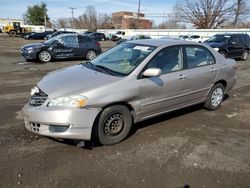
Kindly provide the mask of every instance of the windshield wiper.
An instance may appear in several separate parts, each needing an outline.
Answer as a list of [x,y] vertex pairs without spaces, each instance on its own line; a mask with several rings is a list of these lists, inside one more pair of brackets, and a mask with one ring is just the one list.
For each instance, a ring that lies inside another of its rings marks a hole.
[[93,65],[96,67],[103,70],[112,75],[116,75],[118,74],[114,71],[113,71],[110,69],[104,66],[98,65]]

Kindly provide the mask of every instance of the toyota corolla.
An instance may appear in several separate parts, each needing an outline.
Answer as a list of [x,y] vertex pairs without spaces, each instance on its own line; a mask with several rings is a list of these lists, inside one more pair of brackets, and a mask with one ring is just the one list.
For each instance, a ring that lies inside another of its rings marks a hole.
[[26,128],[30,131],[45,136],[69,139],[87,140],[96,139],[103,145],[108,145],[117,143],[125,139],[133,125],[137,122],[150,118],[175,110],[203,102],[205,108],[209,110],[217,110],[221,105],[225,94],[232,89],[236,81],[236,75],[237,67],[235,61],[231,59],[226,59],[217,52],[208,46],[201,44],[186,41],[176,40],[149,40],[132,41],[123,43],[105,52],[93,60],[52,72],[47,75],[32,89],[30,98],[28,102],[22,110]]

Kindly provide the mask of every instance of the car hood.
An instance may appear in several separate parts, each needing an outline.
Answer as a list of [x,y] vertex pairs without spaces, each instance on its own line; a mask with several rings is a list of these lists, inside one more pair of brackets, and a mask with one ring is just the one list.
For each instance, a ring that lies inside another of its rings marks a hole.
[[31,48],[37,48],[45,46],[45,44],[43,43],[31,43],[33,44],[28,44],[21,47],[21,49],[33,47]]
[[105,86],[121,79],[121,77],[117,77],[98,72],[88,68],[80,64],[81,65],[77,65],[55,71],[52,72],[47,75],[37,84],[40,89],[44,92],[51,98],[53,98],[61,96],[65,96],[75,94],[81,94],[96,88]]
[[212,47],[212,48],[219,47],[223,46],[225,44],[222,42],[203,42],[206,44]]

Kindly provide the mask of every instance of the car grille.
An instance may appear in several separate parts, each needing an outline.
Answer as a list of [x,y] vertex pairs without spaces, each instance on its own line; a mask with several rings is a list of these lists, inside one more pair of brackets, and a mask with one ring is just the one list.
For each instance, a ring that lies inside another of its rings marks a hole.
[[39,92],[34,94],[34,96],[33,94],[29,100],[29,105],[32,106],[36,106],[34,107],[40,106],[48,99],[48,95],[41,90],[39,90]]

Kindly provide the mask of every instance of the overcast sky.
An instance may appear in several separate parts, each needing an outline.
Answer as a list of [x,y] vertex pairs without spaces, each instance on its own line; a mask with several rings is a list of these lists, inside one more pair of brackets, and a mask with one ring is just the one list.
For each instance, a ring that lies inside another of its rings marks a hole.
[[[90,5],[95,6],[98,13],[107,13],[109,14],[113,12],[120,11],[131,11],[136,12],[138,9],[138,0],[43,0],[47,4],[48,12],[48,16],[53,20],[54,20],[60,17],[71,17],[71,12],[69,7],[78,8],[74,12],[74,17],[77,17],[82,14],[86,6]],[[177,0],[141,0],[141,12],[144,12],[149,19],[153,19],[157,22],[160,22],[164,20],[163,16],[167,13],[171,11],[176,1]],[[40,4],[41,0],[0,0],[0,18],[22,18],[22,16],[26,11],[28,6],[33,6],[31,5]]]

